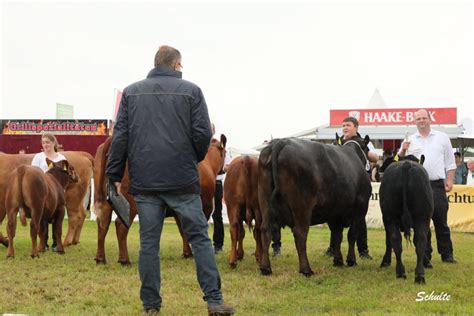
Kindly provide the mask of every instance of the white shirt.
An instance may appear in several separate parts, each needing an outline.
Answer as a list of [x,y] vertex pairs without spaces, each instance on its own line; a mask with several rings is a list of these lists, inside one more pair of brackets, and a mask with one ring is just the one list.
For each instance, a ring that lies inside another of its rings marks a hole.
[[[228,151],[227,150],[225,155],[224,162],[224,166],[228,166],[231,163],[232,159]],[[222,181],[224,179],[224,175],[226,174],[218,174],[216,178],[216,180],[218,180]]]
[[473,171],[469,171],[467,175],[467,178],[466,185],[474,185],[474,173]]
[[420,159],[422,154],[426,157],[423,165],[429,176],[430,181],[434,181],[446,178],[446,172],[450,170],[455,170],[456,166],[452,146],[447,134],[432,129],[427,137],[422,137],[418,131],[409,137],[410,144],[405,156],[409,155],[413,155],[419,159]]
[[[46,162],[46,156],[44,152],[43,152],[36,154],[33,159],[31,164],[32,166],[36,166],[43,170],[43,172],[47,172],[49,169],[49,168]],[[54,162],[58,162],[62,160],[68,160],[62,154],[58,153],[57,152],[57,157],[54,159],[51,160]]]

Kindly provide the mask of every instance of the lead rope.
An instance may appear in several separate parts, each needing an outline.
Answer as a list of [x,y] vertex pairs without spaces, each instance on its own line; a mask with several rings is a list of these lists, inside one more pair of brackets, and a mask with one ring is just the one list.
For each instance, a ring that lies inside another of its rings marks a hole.
[[360,144],[357,142],[353,140],[348,140],[342,145],[344,146],[349,143],[355,143],[362,153],[366,161],[365,165],[365,169],[368,173],[370,170],[370,164],[368,159]]

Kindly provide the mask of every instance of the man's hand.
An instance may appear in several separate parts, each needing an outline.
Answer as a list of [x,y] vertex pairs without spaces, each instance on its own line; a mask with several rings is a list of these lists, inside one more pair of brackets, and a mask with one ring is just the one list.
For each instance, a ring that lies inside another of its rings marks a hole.
[[116,188],[118,194],[121,194],[121,182],[114,182],[114,184]]
[[445,182],[445,190],[446,192],[450,192],[453,188],[453,180],[447,179]]
[[411,142],[407,140],[405,140],[402,144],[402,149],[405,154],[406,152],[407,151],[409,147]]

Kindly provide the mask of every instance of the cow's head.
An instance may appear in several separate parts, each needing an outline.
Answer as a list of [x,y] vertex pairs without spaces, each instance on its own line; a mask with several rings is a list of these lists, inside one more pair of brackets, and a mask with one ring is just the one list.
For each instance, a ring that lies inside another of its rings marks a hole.
[[79,177],[77,175],[73,166],[66,160],[61,160],[57,162],[53,162],[47,158],[46,159],[49,168],[48,172],[50,173],[65,187],[70,183],[76,183],[79,181]]
[[364,164],[366,171],[370,171],[370,163],[368,159],[368,153],[369,151],[368,144],[371,140],[367,134],[364,138],[361,138],[359,134],[349,139],[344,139],[343,137],[339,137],[338,133],[336,133],[336,144],[342,146],[348,146],[353,148],[363,164]]

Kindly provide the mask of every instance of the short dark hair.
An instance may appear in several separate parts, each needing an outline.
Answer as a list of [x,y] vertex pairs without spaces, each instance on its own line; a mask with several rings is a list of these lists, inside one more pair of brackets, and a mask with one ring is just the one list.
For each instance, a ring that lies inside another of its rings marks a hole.
[[459,158],[461,158],[461,153],[460,152],[456,152],[453,154]]
[[349,116],[349,117],[344,118],[342,122],[344,123],[345,122],[352,122],[356,128],[357,127],[359,126],[359,121],[354,117]]
[[161,45],[155,55],[154,65],[155,67],[160,66],[166,66],[171,68],[175,62],[180,60],[181,56],[180,52],[176,49],[170,46],[165,45]]

